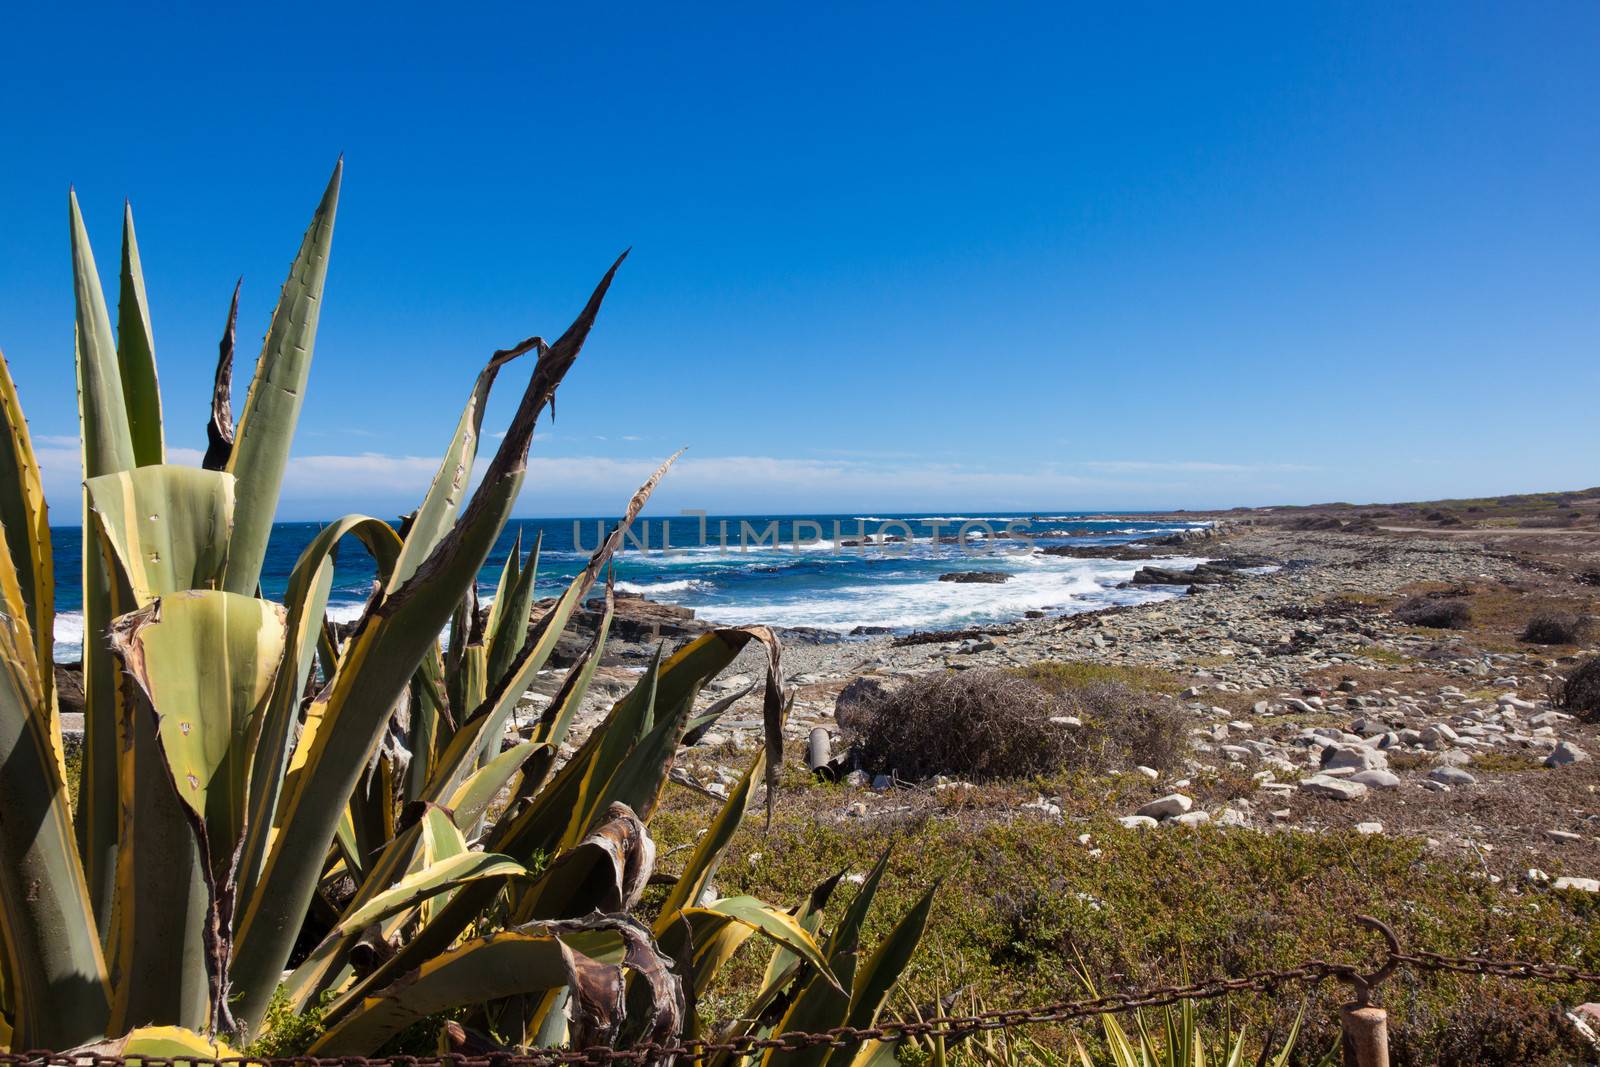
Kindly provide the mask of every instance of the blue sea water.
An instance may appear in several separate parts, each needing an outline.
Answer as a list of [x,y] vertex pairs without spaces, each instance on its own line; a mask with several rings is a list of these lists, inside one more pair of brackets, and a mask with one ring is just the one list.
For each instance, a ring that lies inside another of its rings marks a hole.
[[[655,517],[640,520],[615,561],[617,589],[695,608],[699,617],[717,623],[813,628],[843,634],[862,628],[902,631],[1007,622],[1034,610],[1063,613],[1141,602],[1173,595],[1160,590],[1115,588],[1134,574],[1137,563],[1047,555],[1036,550],[1050,545],[1120,543],[1198,524],[1099,517],[1085,513],[1050,512],[1030,514],[871,515]],[[500,571],[519,532],[526,550],[542,536],[536,595],[555,596],[581,568],[609,526],[608,519],[513,519],[480,573],[480,592],[492,597]],[[79,658],[82,636],[79,527],[52,529],[57,581],[56,658],[67,662]],[[337,622],[355,619],[372,588],[376,569],[358,542],[346,538],[338,556],[328,615]],[[308,522],[275,525],[261,580],[266,596],[281,597],[300,554],[323,524]],[[1013,576],[1002,584],[940,582],[940,574],[966,570],[1003,571]]]

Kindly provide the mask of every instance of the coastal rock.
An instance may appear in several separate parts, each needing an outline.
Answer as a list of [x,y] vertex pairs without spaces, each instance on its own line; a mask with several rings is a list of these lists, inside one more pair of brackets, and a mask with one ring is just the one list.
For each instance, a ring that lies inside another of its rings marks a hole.
[[1360,771],[1350,777],[1347,781],[1371,788],[1382,789],[1394,789],[1399,787],[1401,783],[1400,777],[1389,771],[1381,769],[1373,769]]
[[1454,766],[1435,767],[1427,776],[1428,780],[1449,786],[1466,785],[1476,784],[1477,780],[1471,773]]
[[1561,741],[1543,761],[1545,766],[1553,768],[1577,763],[1588,759],[1588,752],[1569,741]]
[[1187,813],[1193,805],[1193,799],[1181,793],[1174,793],[1151,801],[1140,807],[1135,814],[1157,819],[1173,817]]
[[1333,744],[1324,749],[1321,758],[1321,765],[1325,771],[1340,770],[1366,771],[1371,770],[1387,770],[1387,758],[1383,752],[1363,745],[1341,744]]
[[1355,800],[1364,797],[1368,791],[1365,785],[1352,781],[1319,774],[1302,780],[1299,784],[1300,790],[1314,795],[1329,797],[1340,800]]
[[993,571],[963,571],[959,572],[951,572],[940,575],[938,581],[968,584],[1000,584],[1006,582],[1013,576],[1008,573]]
[[1600,893],[1600,879],[1583,877],[1563,876],[1556,879],[1552,887],[1557,890],[1571,890],[1592,893]]

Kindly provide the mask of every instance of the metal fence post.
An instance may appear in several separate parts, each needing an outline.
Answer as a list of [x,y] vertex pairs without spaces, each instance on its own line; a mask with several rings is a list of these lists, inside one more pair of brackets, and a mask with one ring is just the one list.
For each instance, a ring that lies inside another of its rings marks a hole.
[[1390,1062],[1388,1049],[1387,1016],[1383,1008],[1353,1002],[1341,1008],[1343,1060],[1345,1067],[1389,1067]]

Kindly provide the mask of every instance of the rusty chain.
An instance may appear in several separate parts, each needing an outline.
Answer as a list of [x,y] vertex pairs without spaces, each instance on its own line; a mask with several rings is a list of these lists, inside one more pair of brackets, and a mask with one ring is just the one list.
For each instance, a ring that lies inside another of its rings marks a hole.
[[0,1067],[126,1067],[132,1061],[143,1067],[574,1067],[580,1065],[697,1063],[714,1054],[750,1055],[770,1050],[795,1051],[819,1047],[852,1048],[869,1041],[932,1037],[954,1039],[982,1032],[1037,1024],[1066,1022],[1190,1001],[1210,1000],[1236,993],[1271,993],[1288,986],[1314,987],[1331,978],[1353,987],[1358,1003],[1369,1004],[1372,991],[1396,969],[1600,986],[1600,974],[1568,965],[1513,959],[1503,960],[1474,956],[1451,956],[1429,951],[1405,952],[1392,930],[1378,919],[1363,915],[1356,921],[1383,936],[1387,947],[1380,966],[1368,973],[1354,966],[1312,958],[1294,967],[1254,972],[1248,975],[1068,1000],[1030,1008],[995,1010],[967,1015],[884,1021],[869,1027],[843,1026],[816,1032],[792,1032],[770,1036],[740,1035],[718,1041],[684,1039],[663,1043],[644,1043],[628,1049],[538,1050],[526,1053],[442,1054],[436,1056],[344,1057],[155,1057],[36,1051],[0,1053]]

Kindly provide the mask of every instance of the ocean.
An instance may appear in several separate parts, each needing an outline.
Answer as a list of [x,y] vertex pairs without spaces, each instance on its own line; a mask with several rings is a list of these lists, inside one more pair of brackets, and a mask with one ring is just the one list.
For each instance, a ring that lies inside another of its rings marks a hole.
[[[1148,588],[1119,589],[1139,563],[1049,555],[1036,550],[1052,545],[1109,545],[1204,524],[1097,517],[1094,513],[1048,512],[927,515],[683,516],[641,518],[615,561],[617,590],[695,608],[699,618],[718,623],[814,629],[839,634],[937,629],[1009,622],[1034,611],[1068,613],[1166,598],[1174,591]],[[512,519],[480,574],[480,593],[491,597],[502,566],[519,532],[526,549],[543,535],[536,595],[555,596],[582,567],[608,527],[608,519]],[[81,656],[80,527],[52,528],[56,575],[56,659],[65,663]],[[375,568],[359,543],[347,538],[340,550],[328,612],[333,621],[356,619],[375,579]],[[275,524],[261,582],[267,597],[281,597],[299,555],[324,524],[305,522]],[[1011,576],[1002,583],[941,582],[941,575],[961,571],[999,571]]]

